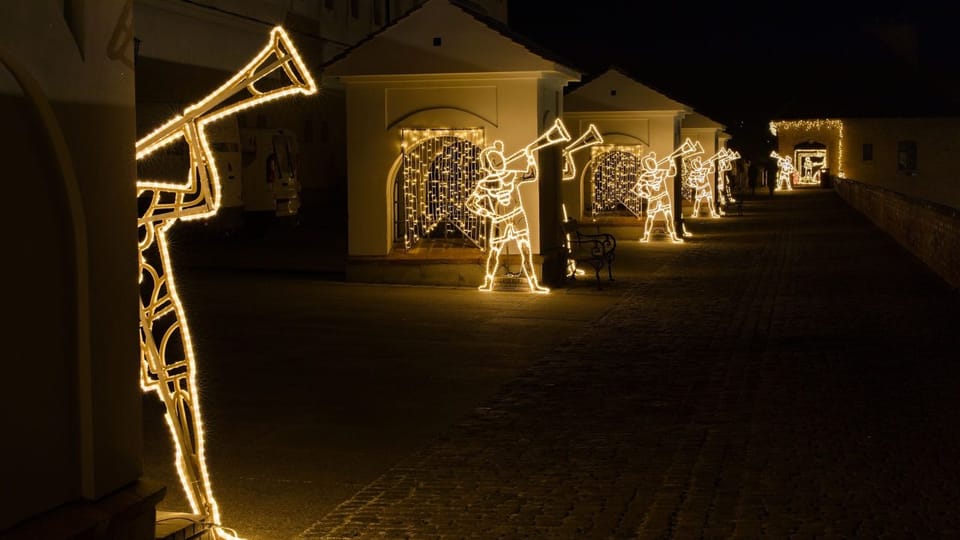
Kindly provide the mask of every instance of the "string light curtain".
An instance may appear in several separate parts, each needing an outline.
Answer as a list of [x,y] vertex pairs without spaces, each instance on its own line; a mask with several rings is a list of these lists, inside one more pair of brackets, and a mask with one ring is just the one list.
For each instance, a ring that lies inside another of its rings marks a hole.
[[417,246],[423,239],[440,232],[446,234],[452,231],[474,246],[484,250],[486,235],[486,221],[466,209],[464,203],[478,181],[484,174],[479,160],[480,152],[484,145],[484,134],[481,128],[465,129],[405,129],[401,131],[402,143],[402,159],[398,195],[398,223],[402,224],[404,247],[409,250]]
[[642,202],[637,192],[636,187],[642,168],[640,164],[643,149],[642,145],[627,146],[621,145],[596,145],[591,148],[592,155],[589,167],[592,167],[592,202],[591,211],[594,216],[606,213],[613,214],[624,208],[637,217],[643,216]]

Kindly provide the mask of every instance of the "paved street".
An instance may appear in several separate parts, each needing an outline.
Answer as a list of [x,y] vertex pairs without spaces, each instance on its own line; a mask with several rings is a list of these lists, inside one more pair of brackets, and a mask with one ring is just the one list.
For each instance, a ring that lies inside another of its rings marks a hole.
[[[225,522],[249,539],[284,538],[947,538],[960,536],[957,412],[960,408],[956,329],[960,319],[960,297],[943,282],[830,191],[806,190],[746,201],[743,216],[687,221],[693,235],[684,245],[636,243],[640,229],[620,229],[616,281],[599,292],[585,281],[545,296],[510,293],[481,294],[467,289],[347,284],[298,276],[191,271],[180,286],[193,324],[210,433],[209,459]],[[147,474],[171,483],[166,505],[181,505],[156,405],[146,404]]]

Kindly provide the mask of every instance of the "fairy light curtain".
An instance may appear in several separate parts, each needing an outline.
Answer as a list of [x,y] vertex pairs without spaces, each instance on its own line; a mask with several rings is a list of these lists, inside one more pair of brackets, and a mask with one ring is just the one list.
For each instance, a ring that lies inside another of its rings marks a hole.
[[483,250],[486,233],[486,222],[465,208],[464,203],[478,181],[484,175],[479,160],[480,152],[484,144],[484,134],[481,128],[465,129],[405,129],[401,131],[402,143],[402,160],[397,194],[398,224],[402,230],[405,249],[415,248],[422,239],[441,234],[457,234],[470,244]]
[[591,148],[592,154],[590,164],[592,171],[592,202],[591,211],[594,216],[606,213],[615,213],[624,208],[637,217],[643,215],[641,200],[635,188],[642,170],[640,161],[644,147],[640,145],[596,145]]

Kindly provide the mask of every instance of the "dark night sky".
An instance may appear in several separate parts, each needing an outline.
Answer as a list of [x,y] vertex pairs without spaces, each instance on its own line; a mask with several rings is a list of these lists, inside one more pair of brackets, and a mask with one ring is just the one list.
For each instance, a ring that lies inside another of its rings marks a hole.
[[[588,11],[559,10],[555,0],[515,0],[510,3],[510,26],[517,32],[566,59],[588,77],[616,64],[644,83],[727,125],[735,139],[762,136],[770,119],[794,117],[936,115],[957,114],[960,98],[956,18],[949,16],[944,3],[907,2],[887,7],[875,2],[832,2],[812,4],[805,11],[799,2],[761,2],[762,10],[742,3],[709,7],[699,2],[593,1]],[[812,6],[826,6],[827,14]]]

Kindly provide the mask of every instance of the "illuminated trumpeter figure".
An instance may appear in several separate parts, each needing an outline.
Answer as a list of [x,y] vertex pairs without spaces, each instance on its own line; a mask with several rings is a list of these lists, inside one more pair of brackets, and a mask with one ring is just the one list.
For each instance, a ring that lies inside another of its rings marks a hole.
[[676,232],[672,211],[672,200],[669,193],[667,179],[676,177],[677,171],[674,159],[679,156],[687,156],[700,152],[695,144],[688,138],[679,148],[664,158],[658,160],[655,152],[650,151],[641,161],[642,172],[637,182],[636,189],[640,197],[647,200],[646,220],[644,226],[644,233],[639,242],[648,242],[656,218],[662,215],[670,239],[675,243],[683,242]]
[[[570,140],[570,135],[558,119],[550,129],[528,146],[509,156],[505,156],[502,141],[498,141],[481,151],[480,160],[486,176],[477,182],[474,190],[464,203],[467,209],[482,217],[490,220],[488,250],[486,261],[484,281],[479,290],[488,292],[493,290],[502,249],[510,240],[515,242],[521,255],[521,270],[528,283],[531,292],[548,294],[549,288],[540,285],[534,269],[531,243],[527,219],[520,192],[521,185],[537,181],[539,173],[538,164],[533,152],[545,147]],[[511,164],[521,157],[525,158],[523,168],[512,168]]]
[[694,192],[694,206],[691,217],[698,217],[702,202],[706,202],[711,217],[716,218],[720,217],[714,206],[713,187],[710,181],[709,174],[714,171],[713,158],[703,160],[700,156],[695,156],[690,159],[687,179],[688,185]]
[[[603,143],[603,139],[598,130],[594,124],[590,124],[585,132],[579,137],[565,147],[562,154],[563,158],[562,176],[561,177],[564,182],[576,179],[576,165],[572,155],[577,151]],[[584,272],[578,271],[575,260],[572,257],[567,259],[566,273],[567,277],[573,277]],[[568,251],[572,250],[572,241],[568,232],[565,236],[565,246]],[[568,222],[569,218],[565,205],[562,205],[564,223]]]
[[772,151],[770,156],[776,159],[778,167],[776,190],[792,190],[791,177],[795,170],[792,160],[789,156],[780,156],[776,151]]
[[186,147],[189,161],[185,179],[155,178],[138,178],[139,230],[141,380],[144,391],[155,391],[165,406],[167,423],[174,441],[177,470],[192,509],[222,537],[233,537],[232,533],[220,525],[220,515],[212,490],[205,460],[203,425],[196,382],[196,366],[184,309],[178,297],[165,233],[178,221],[205,218],[214,215],[219,207],[221,190],[217,169],[205,133],[207,124],[264,102],[298,94],[314,94],[318,88],[282,27],[272,29],[269,43],[252,61],[218,89],[136,143],[137,166],[148,167],[176,152],[156,151],[167,148]]
[[717,154],[716,168],[718,175],[718,199],[721,209],[729,204],[738,202],[733,196],[731,190],[726,174],[733,169],[732,162],[742,157],[738,152],[724,148]]

